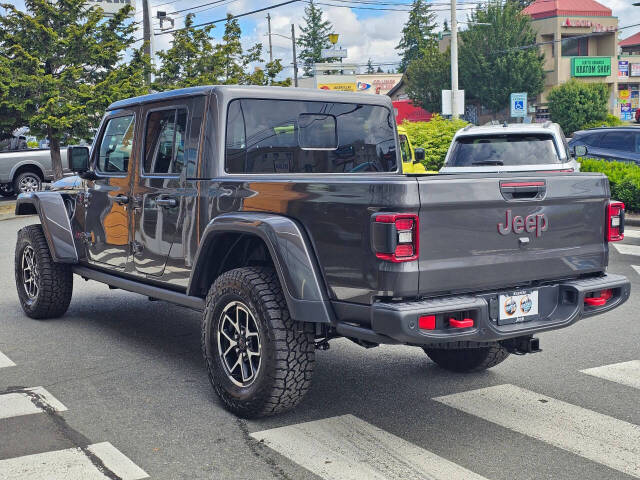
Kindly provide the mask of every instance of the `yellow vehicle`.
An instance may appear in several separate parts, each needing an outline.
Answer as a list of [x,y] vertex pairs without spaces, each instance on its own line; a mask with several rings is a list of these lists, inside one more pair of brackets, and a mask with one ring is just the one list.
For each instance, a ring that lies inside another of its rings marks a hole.
[[420,148],[413,149],[406,130],[403,126],[399,126],[397,127],[402,157],[402,169],[403,173],[408,173],[412,174],[421,173],[433,173],[427,171],[421,162],[425,157],[424,149]]

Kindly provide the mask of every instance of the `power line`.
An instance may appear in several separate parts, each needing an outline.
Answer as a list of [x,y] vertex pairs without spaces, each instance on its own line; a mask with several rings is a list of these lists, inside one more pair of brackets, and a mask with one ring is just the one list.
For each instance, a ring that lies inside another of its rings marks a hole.
[[[215,5],[205,8],[196,12],[190,12],[184,15],[181,15],[176,17],[172,17],[174,21],[180,19],[185,18],[189,15],[193,14],[194,15],[205,12],[206,11],[224,6],[229,5],[238,1],[240,0],[219,0],[224,2],[226,3],[219,3]],[[199,8],[203,6],[198,6],[200,7],[192,7],[195,8]],[[171,13],[168,15],[172,15]]]
[[[211,25],[217,23],[225,22],[233,19],[242,17],[276,8],[301,1],[302,0],[288,0],[288,1],[254,10],[225,18],[199,24],[191,26],[190,28],[194,28]],[[162,35],[179,31],[186,29],[187,27],[182,28],[174,29],[161,32],[156,35]]]

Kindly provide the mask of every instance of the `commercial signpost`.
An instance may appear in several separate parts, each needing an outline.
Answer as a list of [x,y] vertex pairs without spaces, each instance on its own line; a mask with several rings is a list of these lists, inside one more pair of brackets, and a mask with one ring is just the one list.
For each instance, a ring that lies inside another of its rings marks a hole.
[[611,76],[611,57],[571,57],[571,76],[574,77]]
[[520,93],[511,93],[510,98],[510,113],[511,117],[518,118],[525,118],[527,115],[527,92],[522,92]]

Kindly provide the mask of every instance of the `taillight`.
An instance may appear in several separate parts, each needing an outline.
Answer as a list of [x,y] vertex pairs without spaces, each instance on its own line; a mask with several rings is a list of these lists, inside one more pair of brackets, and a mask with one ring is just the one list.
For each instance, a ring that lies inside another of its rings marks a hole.
[[607,206],[606,215],[606,238],[608,242],[620,241],[624,239],[624,227],[625,207],[624,203],[616,201],[610,201]]
[[394,263],[412,261],[417,260],[419,251],[418,233],[419,220],[417,214],[376,214],[373,218],[374,222],[372,226],[372,246],[377,258]]

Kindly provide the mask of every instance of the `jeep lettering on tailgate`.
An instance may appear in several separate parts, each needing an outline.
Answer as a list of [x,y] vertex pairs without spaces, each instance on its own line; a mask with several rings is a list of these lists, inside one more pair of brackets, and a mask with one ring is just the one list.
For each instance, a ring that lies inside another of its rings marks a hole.
[[548,228],[548,220],[544,214],[532,214],[525,217],[512,215],[512,212],[509,208],[506,212],[506,218],[504,223],[498,223],[498,230],[501,235],[506,235],[512,232],[518,234],[525,232],[530,233],[536,232],[536,237],[540,237]]

